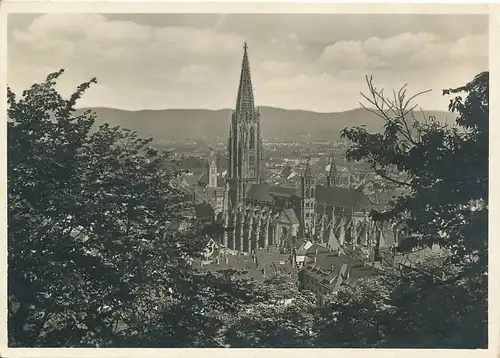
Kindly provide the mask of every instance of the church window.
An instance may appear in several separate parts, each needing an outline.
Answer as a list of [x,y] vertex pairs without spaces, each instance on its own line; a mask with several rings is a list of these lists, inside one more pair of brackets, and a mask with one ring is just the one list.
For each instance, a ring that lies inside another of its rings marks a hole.
[[310,195],[310,190],[308,187],[306,190],[306,197],[309,197]]
[[311,189],[311,197],[314,197],[314,189]]

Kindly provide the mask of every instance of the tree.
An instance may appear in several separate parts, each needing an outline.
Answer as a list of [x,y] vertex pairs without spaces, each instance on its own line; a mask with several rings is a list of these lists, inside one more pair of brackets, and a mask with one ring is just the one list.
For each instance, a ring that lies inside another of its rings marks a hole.
[[434,118],[429,118],[422,122],[416,119],[412,100],[418,95],[407,98],[404,86],[392,99],[384,97],[384,93],[373,85],[371,78],[367,78],[369,95],[363,95],[369,104],[367,108],[386,120],[384,133],[368,133],[366,129],[361,127],[342,130],[342,137],[349,140],[352,144],[346,154],[349,160],[365,160],[382,177],[407,189],[408,194],[398,198],[388,210],[370,213],[375,220],[387,220],[400,223],[403,228],[400,250],[406,252],[436,245],[449,251],[452,262],[463,267],[462,274],[470,269],[485,272],[487,259],[488,157],[488,72],[477,75],[468,85],[455,89],[445,90],[444,94],[466,93],[466,98],[458,96],[450,100],[449,109],[458,115],[454,126],[443,124]]
[[185,227],[191,208],[183,199],[185,194],[175,186],[175,166],[168,153],[159,152],[149,147],[149,140],[141,139],[134,132],[106,125],[93,129],[94,115],[88,111],[75,116],[75,103],[95,79],[80,85],[68,100],[62,98],[53,87],[63,70],[48,76],[46,81],[23,92],[20,99],[8,88],[8,224],[9,345],[18,346],[114,346],[121,335],[127,334],[127,329],[116,329],[127,324],[131,312],[157,312],[160,307],[154,309],[155,301],[180,298],[189,293],[193,275],[188,258],[200,252],[204,241],[195,224]]
[[[150,140],[139,138],[135,132],[106,125],[94,128],[94,113],[75,114],[74,105],[95,80],[83,83],[67,101],[54,88],[63,71],[48,75],[47,80],[24,91],[20,99],[8,88],[9,122],[8,127],[9,283],[9,346],[98,347],[122,346],[175,347],[222,347],[228,344],[226,332],[231,325],[248,310],[266,302],[275,302],[279,298],[272,287],[264,287],[233,272],[209,273],[196,269],[192,260],[199,258],[215,228],[192,219],[194,209],[181,188],[177,186],[178,164],[168,152],[158,151],[149,146]],[[278,280],[281,295],[290,287]]]
[[312,311],[315,304],[315,297],[310,291],[300,292],[292,275],[278,273],[257,284],[253,289],[261,298],[250,305],[245,306],[245,309],[240,309],[227,326],[225,332],[227,345],[231,347],[254,347],[275,348],[308,347],[312,340],[312,333],[311,329],[313,321]]
[[[400,348],[483,348],[487,346],[487,298],[484,292],[486,284],[486,277],[469,277],[445,284],[435,284],[441,280],[445,280],[457,275],[457,266],[443,266],[446,257],[437,255],[415,266],[413,270],[408,270],[403,274],[392,269],[377,276],[362,279],[353,286],[346,286],[329,298],[324,306],[315,313],[314,328],[316,339],[313,344],[321,347]],[[435,279],[429,281],[429,275]]]
[[326,297],[323,305],[314,312],[314,322],[313,329],[315,333],[315,338],[313,345],[320,347],[351,348],[370,348],[382,346],[386,332],[386,323],[391,316],[392,307],[388,304],[390,289],[381,275],[376,277],[361,279],[352,286],[343,286],[341,290]]
[[405,256],[436,245],[445,251],[443,255],[425,260],[417,265],[397,267],[376,278],[365,279],[354,287],[343,288],[324,309],[316,327],[318,340],[316,344],[325,346],[473,348],[485,347],[487,343],[487,225],[488,203],[488,72],[477,75],[470,83],[462,87],[443,91],[445,95],[464,93],[466,97],[458,96],[450,100],[449,109],[457,114],[455,126],[443,124],[434,118],[427,118],[422,122],[417,120],[411,102],[416,96],[407,99],[404,87],[390,99],[374,86],[371,78],[366,77],[370,95],[363,95],[369,104],[366,108],[386,120],[384,133],[369,133],[362,127],[342,130],[342,136],[352,143],[346,154],[349,160],[365,160],[384,179],[406,189],[407,194],[396,199],[384,210],[371,212],[371,217],[378,222],[388,221],[399,224],[402,229],[398,251]]

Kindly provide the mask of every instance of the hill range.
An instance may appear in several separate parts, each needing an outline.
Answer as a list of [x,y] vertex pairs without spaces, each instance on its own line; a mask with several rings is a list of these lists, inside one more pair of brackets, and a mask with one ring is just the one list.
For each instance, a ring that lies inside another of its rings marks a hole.
[[[231,109],[212,110],[198,109],[176,109],[131,111],[118,109],[98,107],[100,108],[85,108],[95,111],[97,115],[96,126],[106,122],[113,126],[118,125],[138,132],[141,136],[154,138],[154,142],[161,144],[182,139],[187,140],[212,140],[223,141],[227,140],[231,115]],[[290,110],[264,106],[260,107],[262,139],[270,141],[274,140],[294,142],[308,140],[325,141],[340,140],[340,131],[346,127],[360,126],[364,125],[369,132],[379,132],[383,130],[384,120],[368,110],[361,108],[343,112],[321,113],[303,110]],[[450,112],[442,111],[425,111],[426,117],[433,116],[441,122],[452,123],[456,116]],[[415,117],[420,121],[424,118],[421,112],[416,112]]]

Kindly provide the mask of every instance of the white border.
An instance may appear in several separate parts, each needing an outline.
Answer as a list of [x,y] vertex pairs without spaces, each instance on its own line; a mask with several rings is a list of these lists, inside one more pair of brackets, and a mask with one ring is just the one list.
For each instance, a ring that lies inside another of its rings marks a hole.
[[[496,85],[500,77],[500,5],[463,3],[462,1],[441,1],[437,3],[404,3],[392,1],[373,3],[355,3],[351,1],[341,1],[334,3],[330,1],[302,2],[275,1],[271,3],[263,0],[250,2],[240,2],[228,0],[221,0],[217,3],[205,1],[189,1],[179,2],[155,1],[143,2],[131,0],[113,0],[104,2],[82,1],[75,0],[57,1],[4,0],[0,5],[0,93],[6,99],[7,59],[7,13],[44,13],[48,12],[71,13],[89,12],[112,13],[350,13],[379,14],[383,13],[406,14],[490,14],[490,99],[490,138],[490,158],[489,263],[489,350],[377,349],[138,349],[116,349],[112,348],[66,349],[7,348],[7,254],[7,225],[0,225],[1,244],[0,275],[0,295],[3,299],[0,304],[1,321],[6,323],[0,326],[0,357],[133,357],[141,356],[152,357],[184,357],[201,355],[205,357],[245,357],[266,356],[291,358],[308,356],[323,357],[403,357],[432,357],[436,356],[465,357],[475,356],[496,357],[500,356],[498,290],[500,261],[498,255],[500,243],[493,239],[497,224],[495,218],[500,218],[497,206],[498,190],[494,187],[497,171],[500,167],[500,142],[494,140],[500,133],[500,124],[494,119],[500,119],[500,86]],[[2,185],[1,190],[0,220],[5,223],[7,219],[6,176],[6,101],[0,101],[0,112],[3,120],[0,129],[0,152]]]

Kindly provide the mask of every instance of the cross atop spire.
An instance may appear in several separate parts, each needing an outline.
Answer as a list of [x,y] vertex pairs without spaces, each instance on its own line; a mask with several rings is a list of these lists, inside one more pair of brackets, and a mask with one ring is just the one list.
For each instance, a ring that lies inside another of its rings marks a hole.
[[250,68],[248,56],[248,48],[246,40],[243,47],[244,51],[243,56],[239,86],[235,111],[239,118],[253,118],[255,109],[254,104],[254,98],[250,72]]

